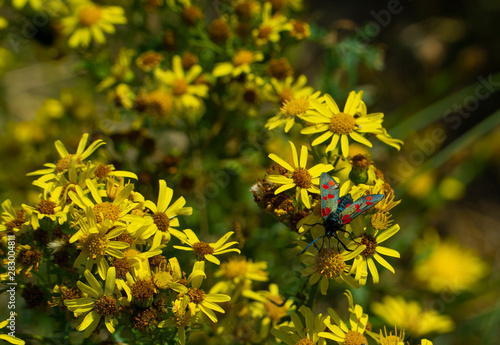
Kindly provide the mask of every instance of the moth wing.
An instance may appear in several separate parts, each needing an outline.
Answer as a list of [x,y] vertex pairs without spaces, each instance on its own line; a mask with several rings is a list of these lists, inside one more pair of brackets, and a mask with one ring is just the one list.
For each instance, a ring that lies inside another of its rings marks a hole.
[[350,204],[346,205],[345,209],[340,213],[340,220],[344,225],[349,223],[358,216],[371,208],[379,202],[384,198],[384,194],[373,194],[371,195],[363,196],[358,199]]
[[339,193],[340,189],[338,184],[335,181],[330,175],[326,173],[322,173],[320,177],[321,203],[321,214],[324,219],[330,215],[331,213],[336,211],[339,198]]

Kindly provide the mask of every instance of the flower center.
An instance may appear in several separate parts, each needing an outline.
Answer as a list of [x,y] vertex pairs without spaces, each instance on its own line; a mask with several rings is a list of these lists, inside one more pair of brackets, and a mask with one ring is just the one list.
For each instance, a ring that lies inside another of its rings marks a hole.
[[288,76],[293,75],[293,69],[286,58],[282,58],[278,59],[271,59],[271,60],[268,66],[267,71],[268,75],[275,78],[279,80],[283,80],[287,78]]
[[109,296],[103,296],[97,300],[96,301],[94,306],[94,310],[97,312],[102,316],[111,315],[116,312],[117,308],[117,303],[115,299],[113,297]]
[[137,314],[133,319],[133,328],[143,331],[147,329],[153,325],[157,325],[158,321],[156,320],[158,315],[158,311],[151,306],[147,309]]
[[173,278],[171,274],[167,272],[163,271],[160,271],[153,276],[153,282],[156,287],[163,290],[164,289],[168,288],[168,284],[172,282],[173,282]]
[[266,25],[265,25],[261,27],[260,26],[258,33],[258,38],[261,39],[267,39],[270,34],[272,33],[272,29],[270,26]]
[[18,255],[19,259],[19,263],[23,266],[28,267],[35,265],[38,263],[42,256],[42,252],[40,251],[27,250],[23,250]]
[[79,17],[79,21],[82,26],[87,26],[87,27],[91,26],[97,22],[101,19],[102,12],[101,8],[95,5],[90,5],[80,10]]
[[300,39],[307,37],[310,35],[309,27],[307,23],[300,21],[294,21],[293,24],[292,34],[297,38]]
[[192,247],[194,251],[198,256],[202,257],[205,255],[214,253],[214,248],[207,243],[200,241],[201,242],[194,243]]
[[179,310],[174,313],[174,320],[177,327],[185,327],[189,325],[190,323],[190,314],[185,312],[185,310]]
[[344,345],[359,345],[368,344],[366,337],[362,334],[356,331],[349,330],[346,334],[345,338]]
[[135,282],[131,287],[131,293],[134,298],[140,301],[145,301],[152,297],[155,291],[155,287],[153,283],[149,280],[142,280],[140,279]]
[[361,154],[356,154],[352,159],[351,163],[353,167],[353,169],[358,170],[364,171],[368,169],[371,163],[370,161],[365,155]]
[[222,264],[221,269],[224,275],[227,279],[232,279],[245,276],[246,273],[248,268],[248,264],[246,260],[231,260],[231,259],[227,262]]
[[[69,168],[69,163],[72,157],[76,155],[73,154],[71,154],[63,158],[59,159],[56,165],[56,170],[57,172],[61,172]],[[77,165],[81,163],[81,159],[79,156],[76,161]]]
[[333,115],[329,126],[330,131],[340,135],[345,134],[349,134],[354,130],[356,122],[353,116],[342,112]]
[[189,297],[191,302],[197,304],[201,303],[204,299],[205,297],[205,293],[202,289],[196,288],[191,287],[190,289],[189,287],[187,294]]
[[194,6],[189,6],[185,7],[183,12],[182,15],[183,20],[190,26],[193,26],[199,20],[203,18],[203,14],[198,7]]
[[148,71],[154,68],[163,60],[163,56],[160,54],[154,51],[148,51],[144,53],[137,59],[137,65],[147,71]]
[[274,321],[278,322],[282,317],[286,316],[287,310],[286,306],[282,305],[284,301],[282,297],[281,296],[277,296],[271,295],[272,296],[267,296],[267,300],[264,303],[265,308],[267,312],[267,315]]
[[25,213],[25,211],[15,210],[16,214],[16,219],[14,219],[10,221],[5,223],[8,232],[11,233],[15,228],[20,229],[22,224],[24,223]]
[[283,105],[280,109],[283,115],[289,117],[294,117],[299,115],[303,115],[309,108],[309,101],[306,99],[294,99],[290,100],[285,100]]
[[376,239],[372,235],[368,235],[364,234],[361,238],[361,245],[366,245],[366,246],[365,250],[360,254],[366,257],[370,257],[374,255],[376,252],[377,243]]
[[247,20],[251,18],[252,9],[254,5],[252,0],[248,1],[246,1],[240,2],[236,5],[235,10],[236,15],[241,19]]
[[246,50],[239,50],[233,58],[233,65],[235,66],[239,66],[245,64],[249,64],[253,62],[254,57],[254,53],[250,51]]
[[373,228],[377,230],[384,230],[388,228],[391,222],[387,213],[379,212],[380,213],[376,213],[371,217],[370,222]]
[[[119,218],[120,211],[119,207],[111,203],[106,201],[101,203],[96,204],[93,208],[98,223],[101,223],[103,220],[108,219],[114,222],[118,220]],[[102,218],[101,216],[102,213]]]
[[42,200],[36,207],[38,211],[42,214],[52,215],[56,213],[55,212],[56,203],[53,202],[49,200]]
[[108,248],[108,243],[109,241],[106,236],[101,236],[95,233],[91,233],[84,235],[80,238],[81,248],[83,252],[87,255],[87,257],[95,258],[99,256],[104,256],[107,248]]
[[154,222],[160,231],[165,232],[167,232],[169,227],[170,220],[166,214],[160,212],[154,214],[153,217]]
[[193,54],[189,52],[185,52],[182,57],[182,58],[181,62],[184,69],[187,70],[189,69],[198,63],[198,59],[197,55]]
[[159,115],[163,115],[163,116],[167,115],[171,112],[173,103],[171,94],[162,92],[158,90],[156,90],[147,95],[146,101],[146,105],[149,112]]
[[210,38],[215,42],[220,44],[224,42],[229,38],[230,34],[230,30],[228,25],[224,19],[215,19],[211,24],[208,30]]
[[301,339],[299,339],[299,341],[294,345],[314,345],[314,343],[311,339],[305,338]]
[[173,81],[172,86],[173,91],[174,95],[179,96],[180,96],[186,93],[188,89],[188,84],[186,80],[182,79],[177,79]]
[[311,180],[311,176],[309,172],[305,169],[303,168],[299,168],[293,172],[292,178],[294,182],[298,187],[308,189],[306,188],[310,188],[312,184]]
[[321,275],[329,279],[334,278],[340,275],[344,271],[345,267],[345,263],[343,255],[339,254],[336,250],[330,248],[328,249],[322,249],[316,257],[314,268]]
[[259,99],[258,94],[255,89],[246,89],[243,94],[243,98],[247,103],[252,104],[257,104]]
[[79,290],[75,287],[71,288],[65,288],[61,295],[61,298],[63,301],[73,299],[77,299],[81,297]]
[[94,173],[97,178],[102,179],[106,178],[106,176],[110,173],[112,169],[107,165],[103,164],[100,164],[96,169]]
[[115,267],[116,271],[116,278],[123,279],[125,279],[128,272],[130,272],[130,265],[127,259],[125,258],[121,258],[123,259],[115,259],[111,264],[111,266]]

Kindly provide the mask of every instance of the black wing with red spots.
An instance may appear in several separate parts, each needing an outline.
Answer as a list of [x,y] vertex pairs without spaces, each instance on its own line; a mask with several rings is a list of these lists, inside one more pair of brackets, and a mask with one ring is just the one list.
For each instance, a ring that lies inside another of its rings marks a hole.
[[326,173],[322,173],[320,177],[321,203],[321,213],[323,218],[327,218],[331,213],[336,211],[339,200],[339,185],[335,181],[330,175]]
[[373,206],[379,202],[384,198],[384,194],[373,194],[371,195],[363,196],[358,199],[350,204],[346,205],[345,209],[340,213],[339,219],[342,224],[346,225],[354,219],[359,215],[373,207]]

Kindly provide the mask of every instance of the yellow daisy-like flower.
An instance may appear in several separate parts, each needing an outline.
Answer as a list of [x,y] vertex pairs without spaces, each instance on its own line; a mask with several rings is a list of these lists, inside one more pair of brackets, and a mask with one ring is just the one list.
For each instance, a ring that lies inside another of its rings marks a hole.
[[54,222],[56,222],[60,225],[64,224],[67,220],[69,211],[69,205],[61,206],[59,202],[59,195],[50,195],[52,196],[46,199],[42,199],[36,206],[22,205],[23,210],[26,211],[29,222],[35,231],[40,227],[40,222],[44,219],[49,219]]
[[261,46],[270,42],[278,42],[280,39],[280,33],[284,31],[290,31],[292,27],[285,16],[279,13],[272,15],[272,3],[266,2],[263,7],[262,14],[262,20],[258,28],[257,28],[252,31],[252,35],[255,43],[259,46]]
[[277,284],[269,284],[269,291],[263,291],[255,292],[249,289],[243,291],[243,296],[257,301],[259,302],[250,306],[254,317],[262,319],[262,327],[267,328],[271,326],[276,326],[281,320],[284,317],[292,310],[296,308],[293,304],[294,303],[292,299],[285,300],[279,293],[279,288]]
[[318,335],[326,328],[324,322],[326,317],[321,314],[314,315],[311,310],[311,309],[305,306],[300,306],[299,311],[305,322],[304,323],[296,312],[291,313],[291,317],[292,321],[290,326],[285,325],[278,328],[274,328],[270,331],[274,337],[288,345],[312,345],[316,344],[321,345],[327,344],[325,340]]
[[381,255],[400,258],[400,254],[396,250],[389,248],[380,246],[380,244],[398,232],[400,228],[399,224],[395,224],[384,231],[379,231],[375,230],[374,234],[369,234],[364,231],[363,227],[351,226],[353,233],[356,237],[354,241],[349,244],[348,248],[356,248],[360,244],[366,247],[354,260],[350,272],[351,274],[355,273],[355,278],[359,283],[361,285],[365,285],[368,277],[368,273],[370,273],[375,284],[379,283],[379,274],[375,262],[377,262],[394,274],[395,273],[394,269]]
[[131,66],[132,57],[136,54],[135,50],[122,47],[119,52],[115,62],[110,71],[110,75],[103,79],[96,87],[96,91],[99,92],[112,86],[116,83],[121,82],[129,82],[133,79],[134,75]]
[[436,310],[426,310],[416,301],[406,301],[402,296],[385,296],[381,302],[374,302],[372,305],[372,311],[386,322],[392,326],[405,329],[412,337],[418,338],[431,333],[447,333],[453,330],[455,326],[451,318],[446,315],[439,315]]
[[384,327],[384,332],[383,334],[381,329],[380,332],[379,336],[380,344],[383,345],[404,345],[405,334],[404,330],[401,329],[398,336],[398,331],[396,327],[395,330],[395,334],[392,334],[392,330],[388,336],[385,326]]
[[[348,251],[343,249],[339,250],[325,247],[318,250],[314,245],[309,247],[307,251],[302,256],[301,261],[307,266],[301,272],[303,276],[309,276],[308,284],[313,285],[317,283],[321,280],[320,285],[321,293],[326,296],[329,285],[329,280],[334,279],[338,284],[346,283],[352,287],[359,288],[359,285],[356,281],[350,274],[350,266],[345,263],[359,255],[365,249],[365,245],[360,245],[352,251]],[[302,250],[309,244],[299,240],[299,246]]]
[[26,215],[26,211],[22,210],[15,210],[10,199],[6,199],[1,205],[3,211],[1,215],[0,232],[6,232],[9,234],[14,234],[22,230],[25,230],[28,226]]
[[56,149],[61,157],[56,164],[50,163],[43,164],[47,169],[38,170],[27,174],[26,176],[44,175],[40,178],[44,181],[48,181],[56,178],[57,174],[68,171],[70,165],[78,165],[82,164],[82,161],[89,157],[94,151],[102,145],[106,145],[104,141],[100,139],[93,141],[87,148],[87,145],[89,134],[85,133],[80,140],[75,154],[70,154],[61,141],[57,140],[55,144]]
[[172,310],[173,316],[166,320],[161,321],[158,325],[159,328],[172,327],[176,327],[178,331],[178,335],[179,341],[181,345],[186,345],[186,335],[185,328],[189,326],[191,323],[192,318],[190,310],[188,308],[189,300],[189,296],[185,295],[181,298],[176,298],[172,303]]
[[351,314],[348,325],[344,322],[332,308],[328,308],[329,317],[324,322],[330,331],[331,332],[319,332],[320,337],[336,341],[339,345],[356,344],[368,344],[368,341],[365,335],[366,330],[367,332],[368,315],[364,313],[362,307],[358,305],[352,306],[352,296],[349,291],[347,294],[350,304],[349,310]]
[[470,288],[484,277],[490,270],[489,266],[482,258],[469,248],[463,246],[456,241],[450,239],[442,240],[436,231],[429,231],[424,233],[424,238],[416,243],[417,254],[424,254],[422,258],[415,263],[414,274],[418,280],[424,282],[431,291],[440,292],[447,290],[454,292],[459,292]]
[[197,261],[193,267],[193,272],[189,275],[187,282],[191,287],[186,288],[184,293],[189,297],[189,301],[188,305],[193,317],[198,311],[202,312],[214,323],[218,321],[214,311],[225,313],[224,309],[220,307],[217,303],[227,302],[231,300],[230,296],[223,294],[206,293],[204,290],[200,289],[204,277],[206,277],[205,272],[205,261]]
[[183,230],[187,237],[185,242],[189,247],[175,245],[174,248],[181,250],[190,251],[194,251],[198,258],[203,258],[209,261],[218,265],[220,264],[220,260],[214,256],[219,255],[230,252],[234,252],[241,253],[240,249],[234,248],[228,248],[238,243],[237,241],[227,242],[229,238],[234,232],[232,231],[228,232],[215,243],[207,243],[199,240],[195,233],[191,229]]
[[291,19],[290,22],[292,28],[290,32],[290,35],[298,40],[301,40],[309,38],[310,34],[310,27],[308,23],[302,21]]
[[[35,248],[35,247],[28,244],[24,245],[17,243],[15,248],[16,266],[15,273],[19,276],[23,270],[25,275],[27,278],[32,278],[31,270],[33,269],[38,272],[39,265],[42,259],[42,251]],[[6,280],[9,276],[7,272],[6,275],[2,274],[0,280]],[[6,257],[2,261],[3,265],[7,266],[9,262]]]
[[70,35],[68,43],[70,47],[74,48],[79,46],[88,47],[92,39],[98,44],[104,44],[106,40],[104,33],[115,34],[115,29],[114,25],[127,23],[123,8],[118,6],[99,6],[90,1],[84,0],[79,0],[72,11],[72,15],[62,19],[63,30],[66,35]]
[[270,82],[265,86],[265,92],[269,101],[273,103],[278,103],[281,107],[286,101],[290,101],[293,99],[301,99],[306,98],[313,94],[314,90],[311,86],[306,86],[307,82],[307,77],[304,75],[300,75],[296,80],[293,76],[289,76],[283,80],[279,80],[275,78],[271,78]]
[[267,269],[268,265],[266,261],[254,262],[250,259],[240,256],[234,256],[236,257],[229,258],[227,262],[222,263],[219,269],[215,274],[216,277],[223,277],[227,280],[232,280],[237,283],[243,280],[256,281],[268,281],[268,274]]
[[299,159],[295,145],[290,141],[289,141],[291,148],[293,160],[293,166],[275,154],[269,154],[269,157],[288,171],[287,176],[279,175],[270,175],[266,178],[273,183],[283,184],[282,186],[275,191],[275,195],[290,189],[296,187],[296,201],[300,199],[307,208],[311,208],[308,192],[318,194],[320,193],[319,184],[319,178],[321,173],[333,170],[333,166],[329,164],[318,164],[309,169],[306,169],[308,157],[308,151],[306,146],[301,147],[300,161]]
[[[24,345],[25,343],[25,341],[16,337],[12,336],[8,334],[0,334],[0,339],[15,345]],[[4,328],[4,327],[8,326],[11,321],[12,320],[7,319],[7,320],[0,322],[0,329]],[[15,326],[15,320],[14,322],[14,328]]]
[[263,61],[264,56],[261,52],[257,51],[253,51],[242,49],[236,52],[231,62],[226,62],[218,63],[215,67],[212,73],[215,78],[229,75],[234,78],[242,74],[247,74],[251,73],[251,65],[256,62]]
[[116,272],[114,267],[110,267],[106,272],[104,281],[105,285],[103,289],[96,278],[92,275],[90,271],[86,270],[84,274],[89,286],[78,280],[77,286],[83,293],[87,294],[87,297],[71,300],[65,300],[64,303],[69,310],[77,314],[82,314],[82,321],[76,329],[79,331],[84,331],[84,338],[88,337],[94,332],[103,316],[106,328],[111,333],[115,333],[115,328],[118,323],[115,315],[118,311],[118,302],[113,293],[115,289],[115,282]]
[[172,60],[172,70],[166,70],[166,71],[156,68],[154,73],[157,78],[167,90],[171,91],[174,98],[174,105],[177,109],[192,108],[199,108],[201,105],[201,98],[207,97],[208,93],[208,86],[204,84],[197,84],[193,82],[202,74],[202,69],[200,65],[193,65],[187,72],[183,69],[181,56],[175,55]]
[[330,142],[326,148],[326,152],[334,150],[340,141],[342,155],[346,158],[349,154],[349,138],[367,146],[372,147],[372,143],[361,134],[370,133],[377,133],[382,129],[383,113],[366,114],[366,108],[362,100],[363,90],[357,93],[353,91],[350,93],[342,113],[331,96],[326,93],[323,97],[325,103],[311,102],[315,111],[314,113],[308,113],[300,117],[305,121],[312,124],[301,131],[302,134],[310,134],[323,133],[312,142],[312,147],[320,144],[331,138]]
[[105,219],[99,223],[94,212],[91,208],[86,208],[85,213],[85,217],[80,218],[77,222],[79,229],[69,240],[70,243],[76,242],[77,248],[81,250],[80,254],[76,259],[73,266],[77,268],[86,262],[86,269],[91,270],[95,264],[97,266],[99,274],[103,280],[109,267],[107,260],[107,255],[117,258],[124,258],[123,249],[129,248],[129,243],[113,240],[125,231],[125,226],[118,226],[109,219]]
[[288,133],[295,123],[295,119],[304,115],[308,113],[310,109],[312,109],[310,100],[317,100],[320,94],[319,91],[311,95],[303,98],[302,98],[285,100],[278,113],[273,117],[268,120],[265,126],[267,128],[270,130],[284,125],[284,129],[285,133]]
[[192,215],[192,207],[184,207],[186,202],[184,197],[180,197],[173,203],[169,206],[173,196],[173,190],[167,186],[165,180],[159,180],[159,193],[157,205],[152,202],[153,201],[146,200],[143,205],[150,210],[154,214],[151,216],[147,216],[147,225],[141,230],[139,235],[141,239],[146,239],[154,235],[159,231],[163,234],[164,242],[169,242],[171,235],[172,235],[179,239],[184,240],[186,239],[186,235],[182,232],[174,228],[180,225],[177,215]]

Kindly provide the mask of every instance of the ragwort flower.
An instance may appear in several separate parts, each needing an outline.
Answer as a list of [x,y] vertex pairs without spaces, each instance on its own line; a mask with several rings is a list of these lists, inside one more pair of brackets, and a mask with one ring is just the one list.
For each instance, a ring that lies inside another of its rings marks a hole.
[[309,307],[302,306],[298,309],[305,321],[305,325],[304,323],[296,312],[291,313],[291,317],[292,321],[290,325],[284,325],[278,328],[273,328],[271,332],[273,336],[288,345],[326,345],[326,340],[318,335],[323,332],[326,327],[324,323],[326,317],[321,314],[314,315]]
[[123,8],[118,6],[99,6],[88,0],[77,0],[71,16],[62,19],[62,24],[66,35],[70,35],[68,43],[70,47],[74,48],[80,46],[87,48],[90,43],[93,39],[97,44],[104,44],[106,40],[104,33],[114,34],[115,30],[114,25],[127,23]]
[[270,175],[266,178],[273,183],[283,184],[275,192],[276,195],[282,192],[296,187],[296,201],[300,199],[307,208],[311,208],[308,192],[318,194],[320,193],[319,184],[319,178],[321,173],[333,170],[333,166],[329,164],[318,164],[308,169],[306,169],[308,157],[308,151],[306,146],[301,147],[300,161],[299,159],[295,145],[290,141],[289,141],[291,148],[293,160],[293,166],[275,154],[269,154],[269,157],[288,171],[287,175]]
[[113,293],[115,289],[115,282],[116,272],[114,266],[107,270],[104,281],[105,285],[103,289],[96,278],[92,275],[90,271],[86,270],[84,274],[89,286],[78,280],[77,287],[88,296],[86,297],[70,300],[65,300],[64,303],[69,310],[77,314],[82,314],[82,321],[76,329],[79,331],[84,331],[84,338],[88,338],[98,326],[100,321],[104,316],[104,322],[106,327],[110,333],[114,333],[118,322],[115,315],[118,311],[118,303]]
[[197,257],[206,259],[207,260],[218,265],[220,264],[220,260],[214,256],[219,255],[230,252],[235,252],[240,253],[241,251],[236,248],[228,248],[239,243],[235,241],[226,243],[229,238],[234,232],[231,231],[227,233],[222,237],[215,243],[207,243],[199,240],[195,233],[189,229],[185,229],[184,232],[188,238],[184,242],[190,246],[188,247],[175,245],[174,248],[181,250],[190,251],[194,251]]
[[326,152],[334,150],[340,141],[341,147],[341,152],[344,157],[349,156],[349,138],[367,146],[372,147],[372,143],[361,134],[372,133],[379,133],[382,127],[383,113],[366,114],[366,107],[361,99],[363,94],[362,90],[356,94],[353,90],[349,95],[342,113],[331,96],[326,93],[323,97],[325,104],[317,102],[312,102],[315,113],[308,113],[300,117],[311,125],[305,128],[300,133],[307,134],[323,133],[312,142],[313,147],[320,144],[331,138],[330,142],[326,148]]

